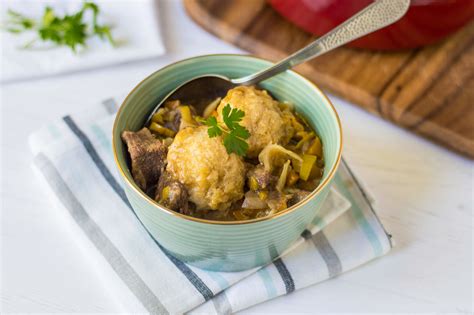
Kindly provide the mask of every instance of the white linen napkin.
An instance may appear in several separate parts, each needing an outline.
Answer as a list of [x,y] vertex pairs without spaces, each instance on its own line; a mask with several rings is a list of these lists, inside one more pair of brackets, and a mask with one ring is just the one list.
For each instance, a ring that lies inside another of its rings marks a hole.
[[[39,47],[26,50],[18,49],[38,34],[31,32],[27,34],[16,35],[1,31],[1,69],[0,82],[4,83],[24,79],[35,78],[88,69],[158,56],[163,54],[165,50],[159,29],[159,18],[153,0],[94,0],[101,10],[99,22],[113,25],[112,34],[117,43],[115,48],[108,43],[97,38],[88,39],[86,50],[75,53],[68,47],[52,48],[45,49],[45,44],[39,43]],[[0,24],[7,20],[7,10],[11,9],[32,18],[41,18],[46,6],[51,6],[59,15],[76,12],[82,5],[84,1],[80,0],[2,0],[0,4]]]
[[241,272],[226,273],[205,271],[183,263],[170,255],[159,244],[155,242],[120,196],[122,191],[119,176],[115,169],[110,139],[112,124],[116,107],[114,100],[108,100],[101,106],[95,106],[73,116],[66,116],[62,120],[49,124],[30,136],[30,144],[34,157],[34,165],[47,185],[54,201],[71,224],[72,230],[95,262],[100,275],[126,312],[161,314],[197,313],[214,314],[229,314],[273,298],[328,279],[385,254],[391,249],[390,237],[384,230],[364,192],[344,161],[335,177],[335,183],[321,211],[299,240],[282,256],[267,266]]

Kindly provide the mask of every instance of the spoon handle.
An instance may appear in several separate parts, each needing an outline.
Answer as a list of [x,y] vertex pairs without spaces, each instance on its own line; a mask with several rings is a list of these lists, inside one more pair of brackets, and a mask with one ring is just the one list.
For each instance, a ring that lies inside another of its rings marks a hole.
[[267,79],[295,66],[325,53],[344,44],[387,26],[397,21],[405,14],[408,9],[410,4],[410,0],[377,0],[329,32],[278,63],[268,68],[256,73],[244,77],[230,80],[232,83],[242,85],[251,85]]

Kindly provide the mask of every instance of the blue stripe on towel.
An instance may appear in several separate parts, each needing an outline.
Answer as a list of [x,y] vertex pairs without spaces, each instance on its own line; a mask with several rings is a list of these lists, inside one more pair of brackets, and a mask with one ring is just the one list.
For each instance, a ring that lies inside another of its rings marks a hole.
[[223,290],[229,287],[229,282],[218,272],[207,272],[208,275],[218,284],[220,289]]
[[[87,136],[77,125],[69,115],[62,118],[66,124],[70,129],[78,138],[81,142],[89,155],[105,179],[117,194],[132,211],[136,215],[127,199],[123,189],[111,174],[109,170],[95,149],[92,143]],[[170,254],[153,238],[146,228],[145,229],[148,233],[157,244],[163,252],[170,260],[184,275],[191,283],[202,295],[206,301],[213,297],[213,293],[201,279],[185,264]]]
[[98,154],[91,142],[85,134],[79,128],[69,115],[62,118],[66,124],[70,129],[79,139],[95,164],[103,176],[112,188],[119,196],[126,205],[131,209],[132,208],[126,196],[124,191],[120,185],[115,179],[108,169],[103,161]]
[[110,98],[103,101],[102,100],[102,104],[105,108],[109,114],[113,114],[117,112],[118,106],[117,108],[117,104],[114,98]]
[[324,261],[328,269],[328,273],[329,277],[334,277],[342,273],[342,264],[339,257],[336,252],[331,245],[329,241],[322,230],[311,237],[313,243],[316,247]]
[[94,134],[100,142],[102,146],[111,157],[112,155],[112,148],[111,143],[109,140],[109,139],[103,129],[101,128],[96,124],[92,124],[91,126],[91,130],[92,130]]
[[[359,225],[369,241],[371,245],[376,256],[379,256],[383,254],[382,246],[379,239],[377,235],[372,227],[366,219],[362,210],[354,198],[353,194],[349,191],[344,183],[342,178],[340,172],[337,172],[334,178],[335,182],[337,183],[338,187],[349,201],[351,202],[351,207],[353,215],[356,221]],[[347,171],[353,180],[354,178],[350,172],[347,164],[343,160],[343,166]],[[361,190],[359,186],[356,181],[357,189]]]
[[323,229],[326,225],[324,218],[317,215],[316,215],[312,222],[315,226],[317,226],[321,229]]
[[287,294],[292,292],[295,290],[295,286],[294,281],[291,275],[286,266],[281,258],[277,258],[273,263],[278,271],[284,283],[286,291]]
[[155,240],[155,241],[160,248],[165,254],[175,265],[186,277],[193,285],[202,295],[206,301],[210,300],[214,295],[213,293],[196,273],[195,273],[184,263],[180,260],[173,256],[163,247]]
[[338,275],[338,274],[342,273],[342,265],[340,259],[322,230],[317,233],[313,235],[310,231],[306,229],[301,235],[305,240],[311,240],[319,252],[325,263],[328,269],[328,273],[329,277],[333,277]]
[[229,315],[233,313],[232,311],[232,307],[227,296],[225,291],[223,291],[217,295],[216,296],[212,301],[216,310],[217,314],[222,315]]
[[264,268],[259,269],[257,273],[261,278],[264,285],[267,293],[267,297],[270,299],[276,297],[277,295],[277,291],[275,285],[271,276],[268,270],[267,271],[267,267],[262,267]]
[[[351,169],[347,164],[344,158],[342,158],[342,161],[344,165],[351,177],[358,187],[360,192],[369,208],[373,214],[375,216],[373,216],[380,226],[385,234],[388,240],[390,248],[391,246],[392,248],[392,235],[387,232],[384,227],[378,216],[377,216],[372,204],[372,203],[369,199],[366,192],[362,186],[360,184],[358,179],[354,174]],[[380,237],[379,240],[380,242]]]

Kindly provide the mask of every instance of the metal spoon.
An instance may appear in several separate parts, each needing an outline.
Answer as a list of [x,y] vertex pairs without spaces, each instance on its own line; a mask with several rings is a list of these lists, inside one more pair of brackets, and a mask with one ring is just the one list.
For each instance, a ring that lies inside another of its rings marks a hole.
[[323,54],[349,42],[389,25],[397,21],[405,14],[408,9],[410,4],[410,0],[377,0],[326,34],[288,57],[268,68],[244,77],[231,79],[222,75],[214,74],[208,74],[195,77],[185,82],[171,92],[158,103],[148,118],[146,124],[148,125],[153,115],[165,101],[180,99],[183,103],[193,105],[196,107],[198,113],[202,113],[204,106],[216,98],[225,96],[228,90],[240,85],[253,85],[267,79],[304,62]]

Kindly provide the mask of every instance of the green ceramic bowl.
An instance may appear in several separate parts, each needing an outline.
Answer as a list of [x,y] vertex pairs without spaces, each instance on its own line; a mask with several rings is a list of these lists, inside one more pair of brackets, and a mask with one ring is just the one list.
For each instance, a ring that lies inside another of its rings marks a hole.
[[119,135],[125,130],[137,130],[143,127],[144,121],[157,102],[181,83],[196,76],[212,73],[233,77],[240,77],[270,66],[271,62],[250,56],[238,55],[207,55],[184,60],[170,65],[152,74],[136,86],[124,101],[117,114],[113,130],[113,147],[116,163],[123,180],[127,196],[137,216],[155,239],[173,255],[183,261],[201,268],[222,271],[237,271],[251,268],[269,263],[289,247],[300,235],[317,214],[329,191],[332,179],[340,162],[342,143],[342,134],[339,118],[334,108],[326,96],[312,83],[300,75],[292,71],[287,71],[262,83],[262,87],[270,91],[278,100],[293,102],[297,111],[305,117],[320,136],[324,147],[325,168],[323,179],[319,187],[300,203],[270,217],[244,221],[223,222],[198,219],[180,214],[159,205],[141,191],[134,182],[127,165],[127,151]]

